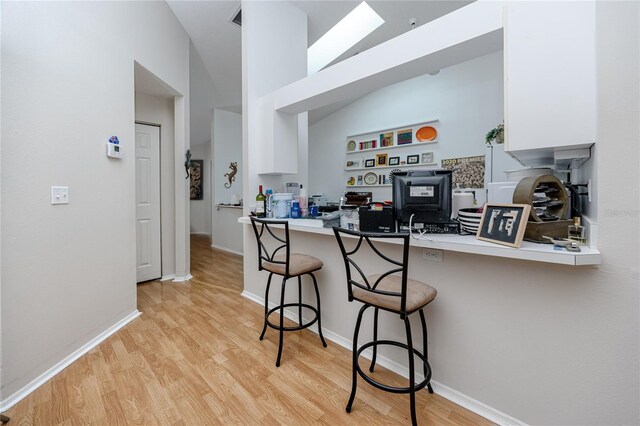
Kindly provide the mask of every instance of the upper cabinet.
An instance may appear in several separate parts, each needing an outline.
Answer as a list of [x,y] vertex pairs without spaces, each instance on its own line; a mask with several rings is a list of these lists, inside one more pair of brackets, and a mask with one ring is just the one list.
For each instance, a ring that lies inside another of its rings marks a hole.
[[588,148],[595,142],[596,134],[595,16],[595,3],[591,1],[579,2],[511,2],[504,11],[505,99],[505,150],[525,165],[553,164],[554,152],[577,149]]

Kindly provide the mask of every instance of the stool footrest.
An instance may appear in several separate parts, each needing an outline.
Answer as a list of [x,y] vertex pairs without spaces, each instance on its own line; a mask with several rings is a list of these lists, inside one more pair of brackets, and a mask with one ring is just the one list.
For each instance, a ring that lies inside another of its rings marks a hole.
[[[317,322],[318,318],[318,310],[314,307],[308,304],[292,303],[287,303],[283,305],[283,308],[292,307],[301,307],[306,308],[314,312],[315,316],[312,320],[307,323],[301,325],[295,326],[284,326],[281,328],[285,331],[295,331],[304,329],[309,327]],[[268,311],[266,319],[265,319],[268,326],[274,329],[280,330],[280,324],[275,324],[269,321],[269,316],[273,313],[281,310],[281,306],[279,305]]]
[[[357,355],[358,362],[355,367],[360,376],[367,382],[378,389],[393,393],[411,393],[411,387],[398,387],[390,386],[375,380],[368,375],[360,368],[359,361],[359,357],[363,351],[371,347],[385,345],[401,347],[407,350],[409,349],[408,345],[400,342],[385,340],[379,340],[366,343],[358,348]],[[423,389],[430,383],[431,377],[431,368],[427,360],[422,353],[414,348],[413,353],[420,358],[427,368],[428,373],[423,381],[414,386],[415,391]]]

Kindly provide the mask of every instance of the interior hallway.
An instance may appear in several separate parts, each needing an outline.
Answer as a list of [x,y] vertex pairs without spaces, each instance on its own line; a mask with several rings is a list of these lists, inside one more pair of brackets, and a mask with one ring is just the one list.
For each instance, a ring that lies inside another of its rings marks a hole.
[[[8,411],[13,425],[91,424],[174,424],[193,425],[216,424],[333,424],[410,424],[408,395],[391,394],[377,390],[360,380],[352,414],[347,414],[344,409],[351,387],[351,352],[328,340],[328,348],[323,349],[316,334],[308,330],[286,334],[281,368],[276,368],[277,333],[270,328],[262,342],[258,338],[262,325],[263,308],[239,295],[243,289],[242,257],[210,248],[208,237],[191,236],[192,273],[194,277],[189,283],[149,282],[138,285],[138,306],[143,315],[92,350]],[[437,395],[430,395],[424,390],[417,393],[418,422],[423,425],[486,424],[491,423]],[[404,379],[378,366],[375,375],[386,378],[390,384],[403,384]],[[319,285],[345,285],[320,281]]]

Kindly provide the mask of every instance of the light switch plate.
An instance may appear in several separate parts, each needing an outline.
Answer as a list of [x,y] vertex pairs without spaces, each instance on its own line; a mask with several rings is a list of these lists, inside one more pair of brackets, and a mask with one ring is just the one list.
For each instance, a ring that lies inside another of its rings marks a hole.
[[51,186],[51,205],[62,204],[69,204],[69,186]]

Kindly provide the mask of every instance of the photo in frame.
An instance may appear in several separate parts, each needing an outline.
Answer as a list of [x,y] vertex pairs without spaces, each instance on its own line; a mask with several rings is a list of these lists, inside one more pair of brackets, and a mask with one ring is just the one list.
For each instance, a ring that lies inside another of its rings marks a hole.
[[434,162],[434,156],[433,152],[423,152],[421,155],[421,163],[424,164],[429,164]]
[[416,154],[417,155],[408,155],[407,158],[407,164],[418,164],[419,162],[419,158],[420,156]]
[[531,206],[527,204],[490,204],[485,204],[483,213],[476,237],[477,239],[507,246],[517,248],[519,248],[522,242],[530,213]]
[[381,133],[379,137],[380,141],[380,147],[390,147],[394,145],[394,133],[392,132],[387,132],[385,133]]
[[378,167],[382,167],[387,166],[388,154],[386,153],[382,153],[384,154],[377,154],[376,157],[376,166]]
[[360,161],[358,160],[348,160],[346,163],[345,167],[348,168],[355,168],[360,167]]
[[412,133],[413,133],[412,129],[406,129],[402,130],[398,130],[397,133],[397,144],[400,145],[410,144],[413,142]]
[[366,168],[375,167],[375,159],[367,159],[366,161],[365,159],[364,165]]
[[203,160],[191,160],[189,171],[190,175],[190,200],[203,200]]
[[388,165],[391,166],[395,166],[400,164],[400,157],[390,157],[388,161]]

